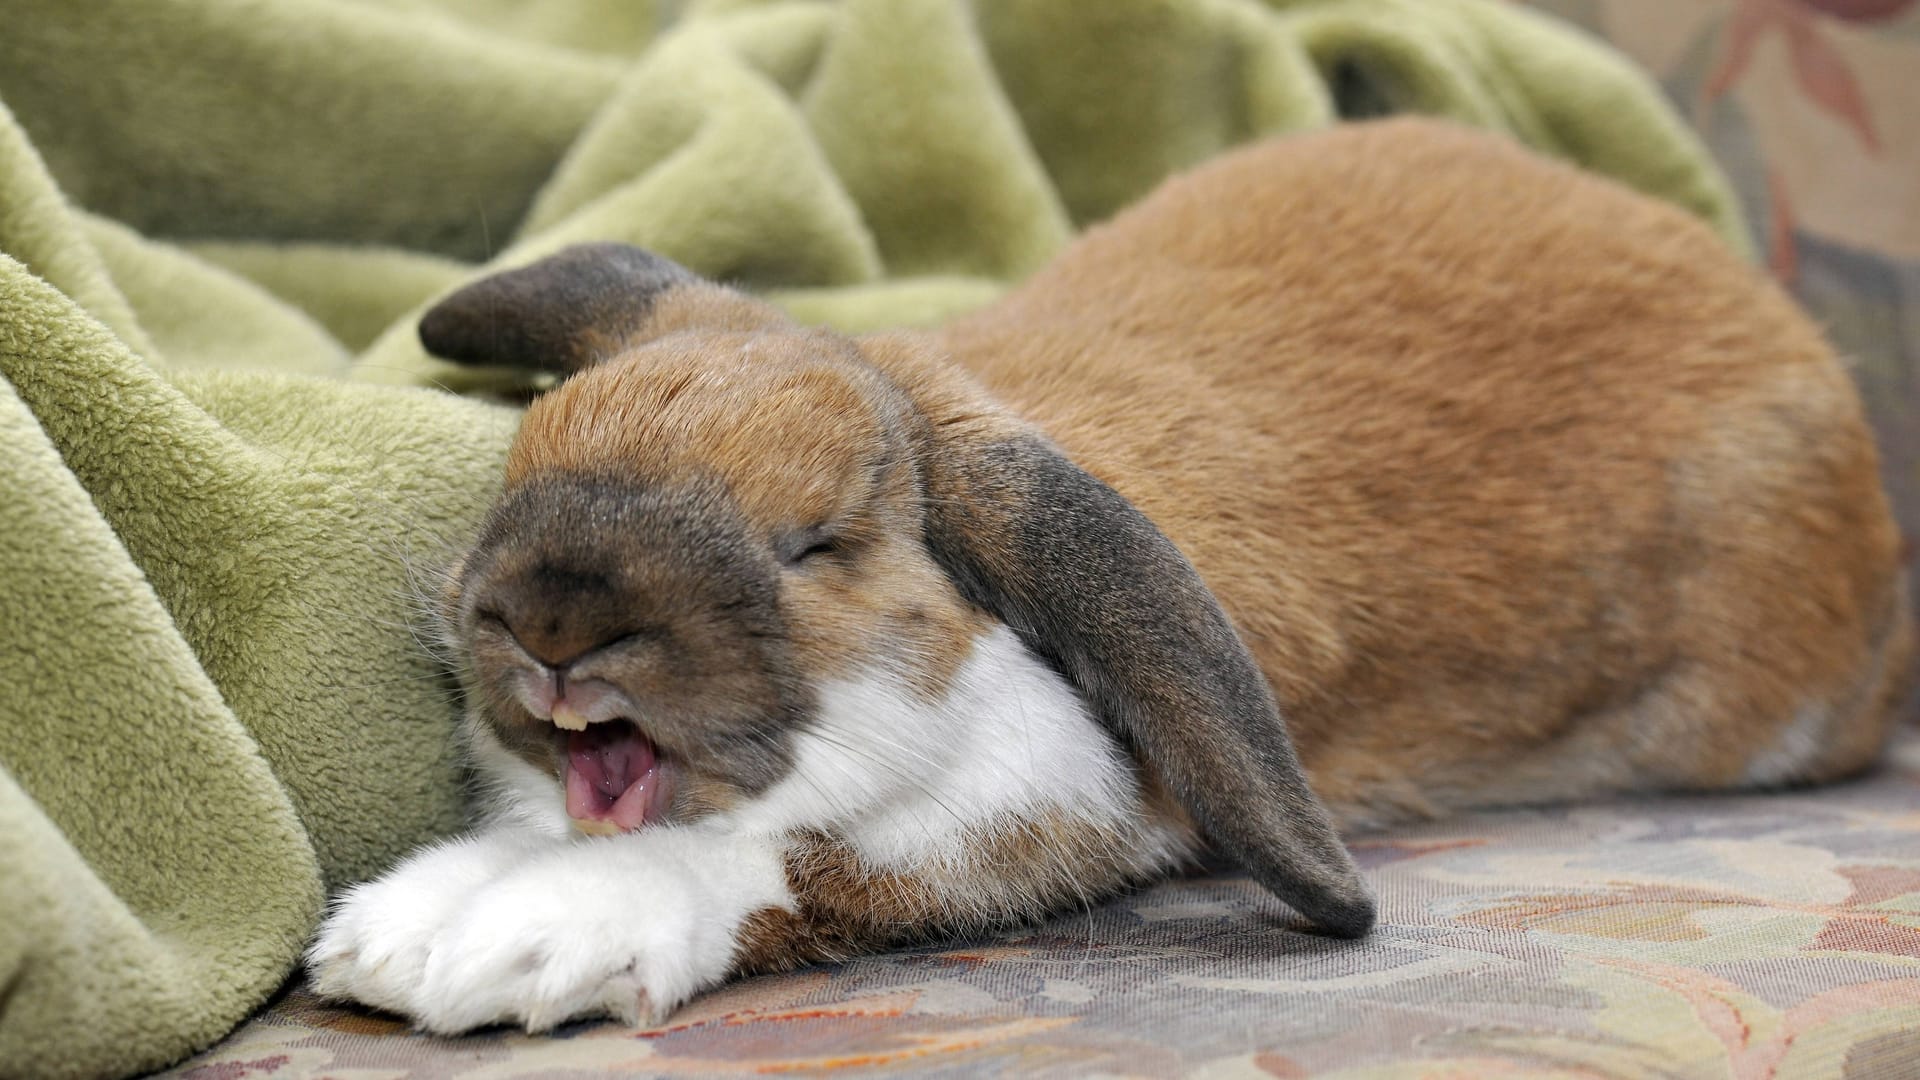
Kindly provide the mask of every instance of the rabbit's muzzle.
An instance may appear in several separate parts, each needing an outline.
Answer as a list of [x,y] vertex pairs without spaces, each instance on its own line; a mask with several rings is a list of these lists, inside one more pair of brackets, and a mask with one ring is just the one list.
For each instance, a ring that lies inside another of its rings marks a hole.
[[724,489],[710,480],[660,485],[568,474],[532,477],[502,498],[461,572],[454,622],[466,650],[484,714],[509,749],[556,776],[575,824],[590,832],[626,831],[675,817],[675,775],[688,771],[751,795],[788,771],[788,740],[814,710],[812,689],[794,670],[778,600],[775,558],[748,531]]

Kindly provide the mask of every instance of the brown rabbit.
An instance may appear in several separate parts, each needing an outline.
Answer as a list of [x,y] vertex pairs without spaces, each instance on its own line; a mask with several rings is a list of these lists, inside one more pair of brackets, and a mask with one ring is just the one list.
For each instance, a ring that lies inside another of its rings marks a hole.
[[489,825],[345,894],[309,955],[321,991],[394,1009],[437,1031],[508,1021],[539,1029],[582,1015],[655,1017],[723,978],[1034,917],[1169,872],[1210,841],[1326,931],[1364,934],[1374,908],[1334,831],[1490,806],[1644,791],[1773,785],[1838,777],[1871,761],[1907,688],[1914,641],[1897,544],[1856,393],[1829,350],[1789,301],[1685,213],[1486,136],[1423,120],[1349,126],[1249,148],[1171,181],[1001,302],[942,331],[850,337],[798,327],[771,308],[632,247],[579,247],[456,292],[422,321],[426,347],[453,360],[549,367],[571,376],[527,411],[492,518],[449,580],[446,627],[467,665],[472,756],[491,784]]

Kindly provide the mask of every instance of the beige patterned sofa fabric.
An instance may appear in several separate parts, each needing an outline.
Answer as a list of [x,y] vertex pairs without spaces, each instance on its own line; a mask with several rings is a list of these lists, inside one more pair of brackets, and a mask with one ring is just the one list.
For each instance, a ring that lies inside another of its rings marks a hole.
[[1172,883],[1020,934],[748,981],[695,1001],[663,1028],[637,1032],[610,1025],[579,1025],[546,1039],[501,1032],[450,1040],[412,1034],[391,1018],[319,1004],[296,988],[229,1041],[171,1075],[198,1080],[366,1075],[513,1080],[635,1075],[1192,1076],[1387,1080],[1656,1077],[1908,1080],[1920,1062],[1920,739],[1910,739],[1884,775],[1836,788],[1774,796],[1687,799],[1491,815],[1358,840],[1354,850],[1381,899],[1382,926],[1364,946],[1300,936],[1273,920],[1278,905],[1245,878],[1217,877]]

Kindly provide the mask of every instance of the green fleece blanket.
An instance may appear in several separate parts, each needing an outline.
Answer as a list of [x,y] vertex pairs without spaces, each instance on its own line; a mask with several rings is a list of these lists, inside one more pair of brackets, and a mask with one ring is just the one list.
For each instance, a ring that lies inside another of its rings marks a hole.
[[472,393],[517,387],[520,373],[453,371],[422,356],[412,332],[423,304],[475,274],[585,239],[628,240],[773,296],[801,317],[855,329],[933,321],[987,301],[1168,173],[1257,135],[1412,109],[1491,127],[1690,208],[1746,244],[1728,188],[1645,81],[1599,47],[1497,0],[877,0],[689,3],[670,18],[652,4],[490,0],[11,0],[0,28],[0,844],[0,1076],[109,1077],[162,1065],[222,1036],[289,974],[329,887],[361,878],[461,820],[452,686],[417,629],[421,585],[486,504],[516,413]]

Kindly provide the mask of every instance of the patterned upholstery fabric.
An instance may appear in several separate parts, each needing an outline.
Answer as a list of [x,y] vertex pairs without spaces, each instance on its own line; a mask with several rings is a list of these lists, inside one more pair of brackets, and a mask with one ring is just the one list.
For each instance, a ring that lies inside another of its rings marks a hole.
[[[1381,930],[1358,946],[1298,934],[1246,880],[1221,875],[1176,882],[1024,933],[740,983],[699,1000],[658,1031],[585,1024],[541,1040],[497,1031],[452,1041],[415,1036],[387,1017],[318,1004],[296,986],[235,1037],[173,1073],[207,1080],[259,1076],[534,1077],[791,1072],[1031,1073],[1245,1077],[1920,1077],[1920,735],[1909,730],[1884,769],[1856,783],[1779,795],[1672,799],[1489,815],[1355,840],[1356,850],[1384,901]],[[1885,448],[1887,480],[1908,528],[1920,527],[1920,57],[1920,5],[1914,0],[1541,0],[1536,5],[1591,27],[1652,69],[1729,170],[1748,205],[1767,259],[1853,360]]]
[[948,1076],[1014,1074],[1389,1078],[1574,1077],[1838,1077],[1883,1080],[1920,1076],[1920,734],[1912,734],[1874,777],[1825,789],[1760,796],[1681,798],[1485,815],[1356,840],[1356,852],[1382,899],[1382,927],[1363,945],[1300,934],[1256,886],[1229,875],[1178,881],[1025,932],[739,983],[698,1000],[658,1031],[583,1024],[546,1039],[496,1031],[449,1041],[409,1033],[399,1022],[359,1010],[321,1005],[297,988],[225,1044],[171,1074],[194,1080],[361,1075],[512,1080],[622,1074],[707,1075],[879,1071]]

